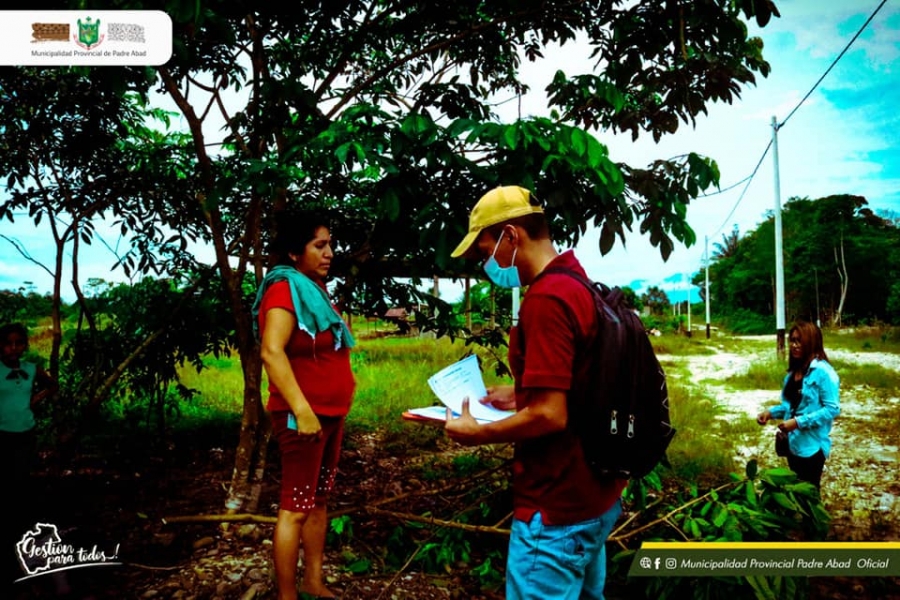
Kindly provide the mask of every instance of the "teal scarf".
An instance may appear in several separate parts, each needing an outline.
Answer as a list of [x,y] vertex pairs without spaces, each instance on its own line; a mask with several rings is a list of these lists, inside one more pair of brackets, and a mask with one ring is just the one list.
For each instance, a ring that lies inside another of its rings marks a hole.
[[319,332],[330,330],[335,338],[335,350],[345,347],[352,348],[356,343],[345,322],[335,311],[325,290],[295,268],[287,265],[277,265],[268,271],[259,288],[251,311],[255,336],[259,341],[258,321],[259,311],[265,291],[275,282],[284,281],[288,282],[299,329],[314,337]]

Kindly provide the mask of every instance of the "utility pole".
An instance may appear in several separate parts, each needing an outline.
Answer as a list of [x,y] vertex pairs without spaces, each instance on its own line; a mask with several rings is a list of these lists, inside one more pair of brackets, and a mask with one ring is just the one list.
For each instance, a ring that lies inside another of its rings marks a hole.
[[471,294],[470,278],[467,275],[464,280],[465,286],[464,299],[465,297],[465,316],[466,327],[470,332],[472,329],[472,317]]
[[520,288],[516,287],[511,289],[512,297],[512,325],[515,326],[518,324],[518,319],[520,304]]
[[819,294],[819,290],[817,272],[817,268],[814,268],[815,278],[816,303],[816,323],[818,327],[821,327],[820,317]]
[[708,240],[708,234],[705,238],[705,306],[706,328],[706,339],[710,339],[710,306],[709,283],[709,263]]
[[687,337],[692,337],[691,310],[691,286],[690,278],[686,272],[684,275],[685,280],[686,298],[687,324]]
[[776,346],[778,358],[783,358],[785,351],[785,317],[784,294],[783,250],[780,193],[779,160],[778,153],[777,132],[779,127],[775,116],[773,115],[771,120],[773,145],[775,205],[774,219],[775,235],[775,280]]

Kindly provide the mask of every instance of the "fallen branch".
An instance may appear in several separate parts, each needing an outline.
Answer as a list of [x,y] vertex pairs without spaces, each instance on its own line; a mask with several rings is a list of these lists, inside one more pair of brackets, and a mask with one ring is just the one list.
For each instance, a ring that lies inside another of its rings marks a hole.
[[744,482],[730,482],[722,485],[688,502],[673,509],[667,514],[644,525],[622,535],[618,535],[623,529],[632,519],[630,519],[614,530],[609,536],[608,541],[617,542],[628,539],[639,533],[662,523],[671,524],[670,517],[685,509],[695,504],[704,500],[714,494],[729,487],[733,487]]
[[192,523],[215,522],[246,522],[269,523],[273,524],[277,521],[277,517],[259,515],[247,513],[237,513],[233,514],[190,515],[186,516],[178,516],[162,517],[163,524],[176,523]]
[[[445,485],[437,488],[408,492],[374,501],[363,506],[358,506],[329,512],[327,516],[331,518],[363,511],[371,512],[376,507],[395,502],[408,498],[434,496],[460,487],[460,482],[456,479]],[[248,513],[237,513],[235,514],[220,514],[173,516],[161,518],[164,524],[173,523],[235,522],[276,523],[276,517],[259,515]],[[504,467],[508,463],[502,463],[501,465],[482,471],[470,477],[467,481],[472,482],[480,480]]]
[[478,525],[474,525],[439,519],[432,517],[425,517],[418,515],[385,510],[372,507],[366,507],[365,511],[375,514],[392,517],[397,519],[422,523],[437,526],[458,529],[471,532],[499,534],[508,536],[511,530],[492,526]]

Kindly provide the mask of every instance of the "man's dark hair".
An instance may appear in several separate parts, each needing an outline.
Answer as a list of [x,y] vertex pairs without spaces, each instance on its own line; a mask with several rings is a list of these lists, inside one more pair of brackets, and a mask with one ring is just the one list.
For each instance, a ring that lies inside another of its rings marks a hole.
[[514,218],[485,228],[484,230],[496,240],[500,236],[503,229],[506,225],[511,225],[521,227],[532,240],[536,240],[549,238],[549,229],[546,217],[543,213],[533,213]]
[[12,334],[18,334],[28,341],[28,333],[26,327],[21,323],[15,322],[17,323],[11,323],[0,326],[0,341],[4,341]]

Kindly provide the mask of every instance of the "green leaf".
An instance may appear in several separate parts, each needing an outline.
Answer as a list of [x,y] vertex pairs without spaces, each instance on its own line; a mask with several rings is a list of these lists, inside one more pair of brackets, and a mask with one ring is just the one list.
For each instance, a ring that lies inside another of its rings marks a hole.
[[692,520],[688,521],[688,526],[690,531],[690,535],[694,538],[700,538],[702,534],[699,525],[696,520]]
[[755,479],[758,472],[758,464],[756,459],[752,459],[747,462],[745,471],[747,478],[751,480]]
[[749,584],[754,590],[757,600],[778,600],[774,591],[770,585],[767,577],[763,576],[747,576],[746,579]]
[[360,574],[365,573],[369,571],[371,567],[371,560],[364,558],[358,558],[358,559],[350,563],[345,567],[348,572],[355,574]]
[[747,480],[744,485],[745,497],[749,505],[753,507],[758,507],[758,500],[755,487],[752,481]]
[[712,524],[717,528],[722,528],[729,516],[727,509],[721,505],[717,505],[716,510],[713,515],[713,519]]
[[790,510],[797,511],[801,510],[800,506],[789,496],[781,492],[772,492],[772,497],[775,502],[781,506]]
[[383,215],[386,216],[389,221],[394,222],[400,217],[401,203],[395,191],[391,190],[387,190],[384,195],[380,204],[380,209]]
[[571,146],[577,156],[581,157],[586,155],[589,144],[589,135],[581,129],[573,128],[570,134]]
[[346,163],[347,156],[351,148],[352,142],[348,142],[343,144],[336,149],[335,154],[336,158],[342,163]]
[[608,218],[602,227],[599,242],[599,248],[602,255],[606,255],[613,247],[615,240],[615,227]]
[[503,136],[504,141],[509,149],[514,150],[517,148],[519,141],[519,131],[516,125],[514,124],[505,128]]

